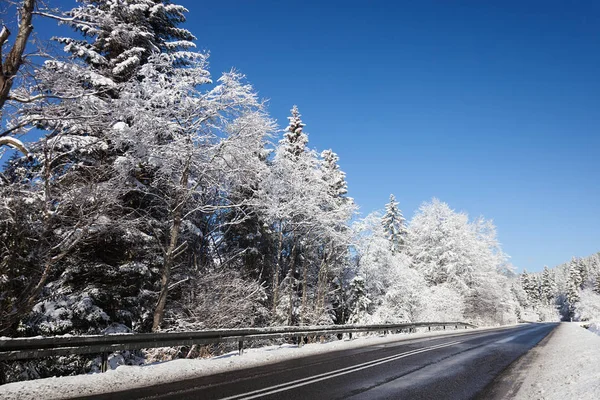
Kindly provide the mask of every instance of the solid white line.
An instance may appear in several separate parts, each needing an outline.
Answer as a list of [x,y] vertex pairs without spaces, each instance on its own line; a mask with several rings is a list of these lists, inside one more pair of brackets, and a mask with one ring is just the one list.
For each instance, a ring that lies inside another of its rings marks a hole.
[[303,386],[332,378],[348,374],[368,368],[393,361],[413,355],[446,347],[461,343],[460,341],[445,343],[447,344],[436,345],[391,356],[385,357],[380,359],[367,362],[317,375],[264,388],[245,393],[223,398],[220,400],[248,400],[284,391]]

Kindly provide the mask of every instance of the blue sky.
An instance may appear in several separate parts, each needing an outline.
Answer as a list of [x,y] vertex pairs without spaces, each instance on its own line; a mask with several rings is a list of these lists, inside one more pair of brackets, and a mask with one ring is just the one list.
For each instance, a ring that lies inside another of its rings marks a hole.
[[[298,104],[309,134],[310,146],[320,150],[331,148],[341,157],[340,164],[347,175],[351,197],[355,198],[363,214],[382,208],[394,192],[406,217],[411,217],[421,202],[437,197],[456,209],[495,220],[502,245],[516,267],[534,270],[568,261],[572,255],[584,256],[600,251],[600,78],[600,1],[529,1],[416,1],[218,1],[178,0],[190,10],[187,26],[198,38],[198,48],[210,51],[210,68],[214,77],[233,67],[246,74],[262,96],[270,100],[269,110],[283,128],[291,105]],[[41,36],[48,33],[46,22],[39,29]],[[55,3],[66,7],[73,3],[63,0]]]

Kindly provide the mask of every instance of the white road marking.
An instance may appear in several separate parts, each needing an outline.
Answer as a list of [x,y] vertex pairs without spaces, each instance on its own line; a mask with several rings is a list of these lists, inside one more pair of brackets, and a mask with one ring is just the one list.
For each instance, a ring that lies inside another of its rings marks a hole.
[[506,343],[510,341],[511,341],[519,336],[520,335],[514,335],[497,341],[494,343]]
[[288,382],[281,384],[245,393],[223,398],[220,400],[248,400],[288,390],[351,373],[375,366],[390,362],[417,354],[442,348],[462,343],[461,341],[446,343],[447,344],[436,345],[395,355],[363,363],[310,377]]

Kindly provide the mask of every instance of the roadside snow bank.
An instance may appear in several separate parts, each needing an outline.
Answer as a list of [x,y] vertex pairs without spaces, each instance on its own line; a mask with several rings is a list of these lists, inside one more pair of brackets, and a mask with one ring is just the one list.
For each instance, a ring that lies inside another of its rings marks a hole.
[[[58,399],[87,396],[109,392],[114,392],[214,374],[278,362],[293,358],[352,348],[376,345],[403,340],[410,340],[465,332],[463,329],[422,333],[359,337],[352,340],[343,340],[324,343],[307,344],[300,348],[294,345],[271,346],[255,349],[247,349],[241,357],[235,352],[208,359],[180,359],[172,361],[141,366],[120,366],[108,372],[64,377],[42,379],[11,383],[0,386],[0,398],[4,400],[17,399],[21,400]],[[478,330],[495,329],[493,328],[480,328]]]
[[589,325],[588,330],[600,336],[600,322],[594,322]]
[[537,353],[530,364],[524,381],[516,395],[515,399],[542,399],[546,400],[585,399],[596,399],[600,397],[600,337],[575,323],[564,322],[559,325],[544,346],[539,346],[532,351]]

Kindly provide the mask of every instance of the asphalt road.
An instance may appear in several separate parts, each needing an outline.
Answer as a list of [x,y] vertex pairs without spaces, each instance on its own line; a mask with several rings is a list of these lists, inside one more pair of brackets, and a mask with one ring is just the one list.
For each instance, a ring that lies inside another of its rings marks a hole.
[[506,368],[550,333],[559,324],[529,324],[515,327],[484,331],[466,331],[452,335],[406,340],[406,335],[396,342],[322,354],[290,360],[270,365],[122,392],[89,397],[94,400],[115,399],[200,399],[204,400],[279,399],[291,400],[298,399],[318,400],[351,399],[455,399],[486,398],[485,393],[495,392],[495,397],[502,397],[502,387],[495,387],[493,382]]

